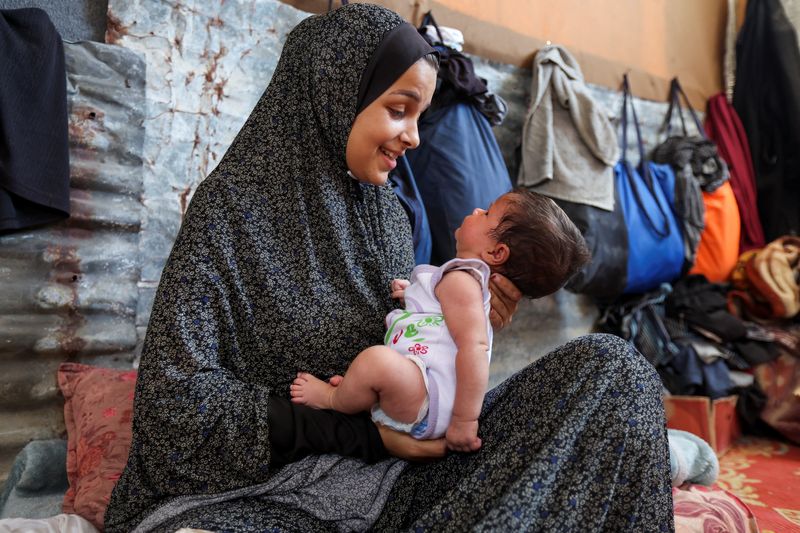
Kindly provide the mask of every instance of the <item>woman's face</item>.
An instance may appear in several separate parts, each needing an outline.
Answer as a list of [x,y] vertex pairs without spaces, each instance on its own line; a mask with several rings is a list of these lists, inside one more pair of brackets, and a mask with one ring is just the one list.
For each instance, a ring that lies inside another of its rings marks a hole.
[[346,160],[349,170],[361,182],[376,185],[382,185],[386,183],[389,173],[396,165],[396,159],[408,149],[416,148],[419,143],[417,121],[424,110],[429,106],[435,89],[436,71],[426,60],[421,59],[415,63],[382,94],[359,113],[354,122],[346,145]]

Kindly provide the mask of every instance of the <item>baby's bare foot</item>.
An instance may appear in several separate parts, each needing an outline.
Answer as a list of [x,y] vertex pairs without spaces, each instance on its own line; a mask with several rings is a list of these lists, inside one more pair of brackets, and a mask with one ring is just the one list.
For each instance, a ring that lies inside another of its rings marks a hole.
[[300,372],[295,379],[290,387],[291,401],[295,403],[307,405],[310,407],[321,409],[332,409],[332,396],[335,391],[335,387],[329,384],[324,382],[308,373]]

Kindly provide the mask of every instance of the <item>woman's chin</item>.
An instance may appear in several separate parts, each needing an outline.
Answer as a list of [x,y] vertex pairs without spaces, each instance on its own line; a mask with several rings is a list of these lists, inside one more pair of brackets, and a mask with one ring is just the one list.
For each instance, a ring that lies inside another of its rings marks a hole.
[[381,186],[385,185],[388,181],[388,172],[381,172],[379,173],[371,173],[367,175],[365,179],[357,179],[362,183],[377,186]]

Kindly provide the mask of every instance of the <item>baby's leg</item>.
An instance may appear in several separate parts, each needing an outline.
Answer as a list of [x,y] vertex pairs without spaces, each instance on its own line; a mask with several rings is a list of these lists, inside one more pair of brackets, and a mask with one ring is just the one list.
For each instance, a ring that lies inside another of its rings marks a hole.
[[418,366],[413,362],[389,348],[382,346],[373,346],[360,353],[351,364],[340,384],[335,387],[307,373],[300,373],[291,386],[292,401],[318,408],[331,409],[350,414],[368,410],[378,402],[385,413],[399,422],[410,423],[416,419],[427,393],[422,375]]

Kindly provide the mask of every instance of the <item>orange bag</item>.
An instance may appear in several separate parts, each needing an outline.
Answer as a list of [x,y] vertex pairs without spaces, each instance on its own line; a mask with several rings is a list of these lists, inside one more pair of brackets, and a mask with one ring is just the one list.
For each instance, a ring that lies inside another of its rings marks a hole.
[[728,279],[737,262],[739,255],[739,245],[741,229],[741,221],[737,203],[730,182],[726,181],[712,193],[702,192],[705,209],[705,225],[697,252],[695,263],[689,274],[702,274],[711,282],[722,282]]

